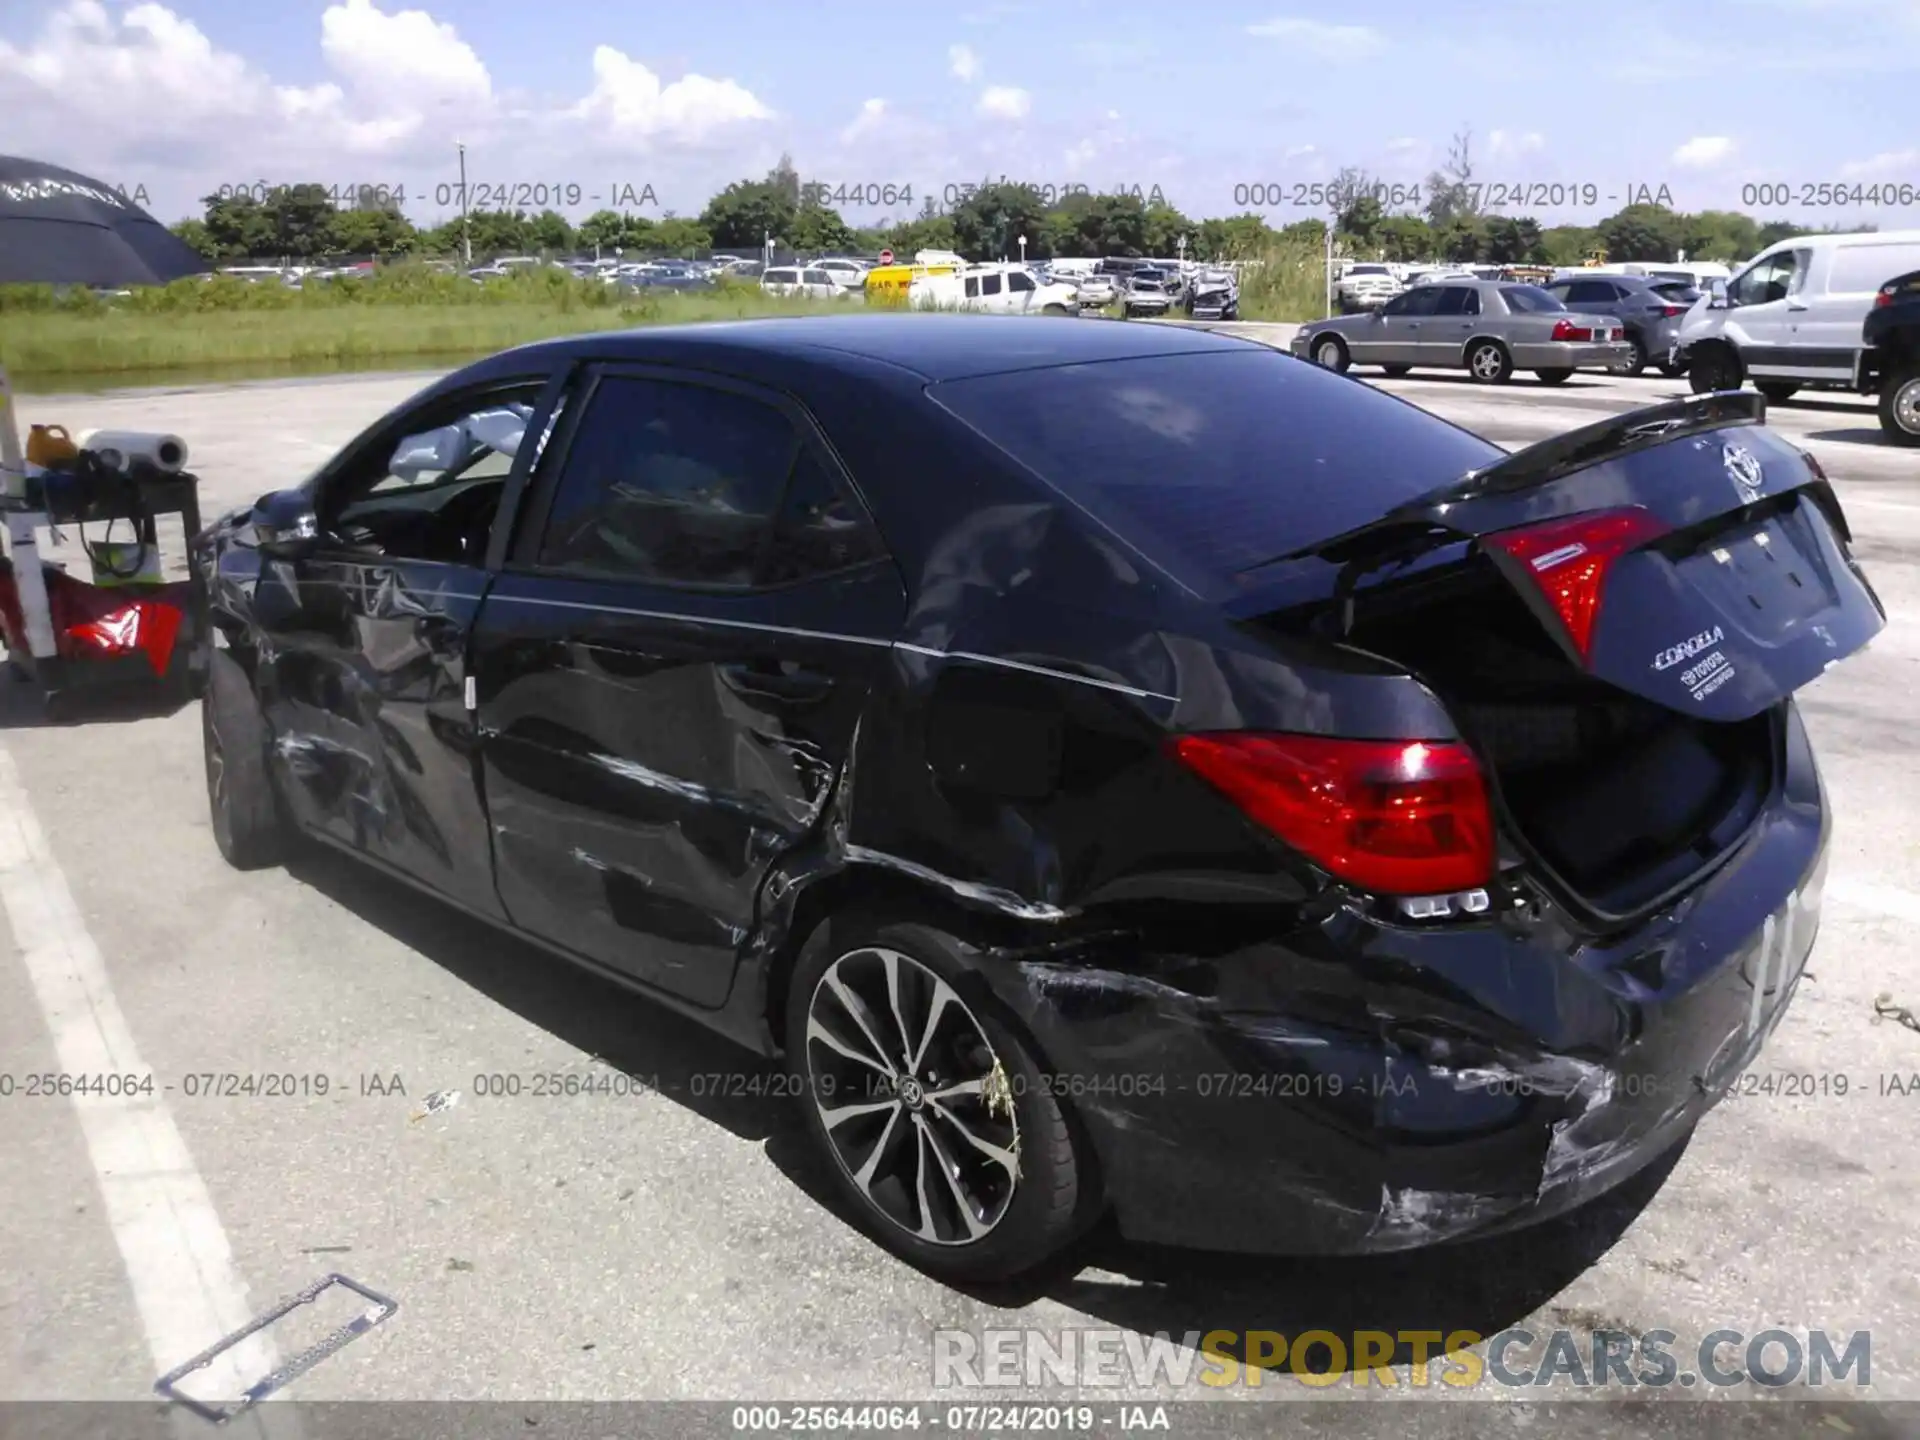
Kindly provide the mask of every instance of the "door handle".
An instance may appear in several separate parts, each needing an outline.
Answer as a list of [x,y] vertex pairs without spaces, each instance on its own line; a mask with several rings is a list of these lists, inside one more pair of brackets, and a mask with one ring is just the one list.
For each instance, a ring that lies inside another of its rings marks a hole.
[[773,661],[757,661],[726,664],[718,667],[721,680],[732,690],[746,696],[790,702],[811,702],[825,697],[833,687],[834,677],[827,673]]

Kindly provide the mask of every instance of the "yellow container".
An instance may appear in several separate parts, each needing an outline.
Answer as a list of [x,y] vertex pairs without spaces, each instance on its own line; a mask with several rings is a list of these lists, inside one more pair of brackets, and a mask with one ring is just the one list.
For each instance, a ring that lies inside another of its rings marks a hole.
[[77,446],[63,426],[36,424],[31,426],[25,450],[25,458],[28,464],[48,468],[72,459],[77,453]]
[[868,303],[903,307],[907,304],[912,281],[921,276],[957,273],[957,267],[950,264],[923,265],[919,264],[896,264],[874,268],[868,272],[864,287]]

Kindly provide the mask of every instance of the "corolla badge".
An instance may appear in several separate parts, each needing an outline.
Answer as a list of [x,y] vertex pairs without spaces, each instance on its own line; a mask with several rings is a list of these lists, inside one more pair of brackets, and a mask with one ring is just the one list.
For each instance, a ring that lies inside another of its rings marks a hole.
[[1722,449],[1723,466],[1744,503],[1751,503],[1759,498],[1764,485],[1764,473],[1760,460],[1749,450],[1741,445],[1727,444]]

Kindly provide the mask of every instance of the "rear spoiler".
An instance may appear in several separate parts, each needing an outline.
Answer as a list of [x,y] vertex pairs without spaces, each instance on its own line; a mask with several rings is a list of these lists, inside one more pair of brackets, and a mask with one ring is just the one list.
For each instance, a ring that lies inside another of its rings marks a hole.
[[1471,539],[1478,531],[1448,523],[1447,511],[1462,502],[1531,489],[1606,460],[1664,444],[1688,435],[1734,427],[1764,425],[1767,401],[1757,392],[1723,390],[1629,411],[1531,445],[1405,502],[1364,525],[1248,568],[1248,572],[1312,557],[1343,564],[1364,558],[1384,560],[1452,539]]
[[1626,412],[1523,448],[1505,459],[1419,497],[1391,512],[1417,511],[1489,495],[1511,493],[1544,484],[1597,463],[1693,434],[1725,428],[1764,425],[1767,402],[1763,394],[1747,391],[1722,391],[1709,393]]

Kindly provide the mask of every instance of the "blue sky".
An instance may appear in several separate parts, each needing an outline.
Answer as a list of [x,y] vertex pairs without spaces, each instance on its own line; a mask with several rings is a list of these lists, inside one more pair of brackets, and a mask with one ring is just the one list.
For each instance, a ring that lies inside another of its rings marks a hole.
[[[1595,205],[1524,204],[1546,221],[1598,220],[1641,186],[1685,209],[1742,208],[1813,223],[1866,220],[1883,228],[1920,227],[1920,198],[1906,208],[1798,203],[1803,185],[1920,185],[1920,0],[1701,0],[1689,6],[1611,3],[1597,25],[1562,18],[1587,8],[1528,4],[1223,3],[1189,10],[1117,0],[962,0],[921,10],[848,3],[608,6],[570,1],[443,0],[413,9],[402,0],[177,0],[128,6],[106,0],[0,0],[0,113],[9,116],[5,146],[144,193],[162,219],[191,212],[209,188],[250,182],[405,185],[417,222],[448,214],[458,140],[468,144],[469,179],[536,198],[577,195],[576,216],[621,188],[653,191],[655,212],[695,213],[712,191],[791,152],[804,177],[832,186],[912,186],[915,199],[982,176],[1161,193],[1194,216],[1244,211],[1252,184],[1274,187],[1282,203],[1262,206],[1276,224],[1320,212],[1291,204],[1293,192],[1354,166],[1388,183],[1421,180],[1460,129],[1471,129],[1479,179],[1549,200],[1592,189]],[[1745,204],[1760,185],[1789,187],[1789,204]],[[909,207],[845,208],[856,222]]]

